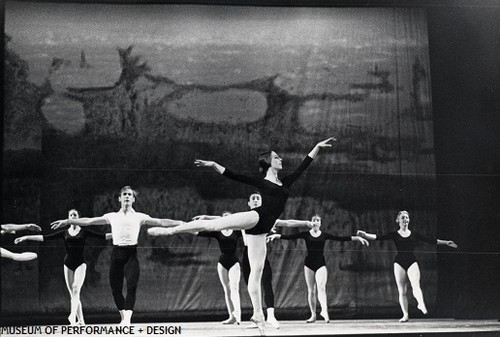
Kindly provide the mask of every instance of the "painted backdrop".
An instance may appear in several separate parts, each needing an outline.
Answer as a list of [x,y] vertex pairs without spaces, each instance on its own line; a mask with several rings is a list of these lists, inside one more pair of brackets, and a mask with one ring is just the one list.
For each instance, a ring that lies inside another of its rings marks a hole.
[[[67,211],[75,206],[83,216],[97,216],[119,209],[117,194],[122,185],[131,185],[139,191],[135,209],[155,217],[187,220],[196,215],[247,210],[246,199],[253,189],[192,165],[195,158],[212,159],[238,172],[258,176],[256,156],[271,148],[283,157],[284,171],[293,170],[317,142],[333,135],[338,139],[333,148],[322,151],[293,189],[282,218],[309,219],[317,212],[323,219],[323,231],[348,236],[361,229],[381,234],[396,229],[395,216],[400,209],[410,210],[412,228],[431,237],[436,234],[435,173],[426,11],[407,8],[292,8],[168,5],[43,4],[7,2],[5,14],[6,52],[5,62],[4,167],[2,202],[4,222],[37,222],[49,233],[49,222],[66,217]],[[186,235],[164,238],[150,238],[143,227],[139,244],[141,275],[135,312],[166,314],[192,311],[194,319],[204,313],[224,313],[225,304],[216,269],[218,250],[217,242]],[[395,250],[392,242],[374,243],[368,248],[349,242],[329,242],[326,247],[328,301],[334,317],[399,310],[392,266]],[[63,274],[64,242],[12,244],[14,236],[3,237],[3,246],[14,251],[37,251],[40,259],[26,263],[2,261],[2,314],[12,317],[26,313],[61,314],[70,310]],[[307,317],[308,308],[303,270],[304,242],[283,241],[269,244],[269,256],[274,274],[277,316],[293,309]],[[87,250],[88,270],[82,296],[85,313],[116,312],[107,279],[111,247],[108,242],[91,241]],[[436,290],[435,254],[433,246],[421,246],[418,254],[425,298],[432,309]],[[244,310],[251,308],[243,282],[241,289]]]

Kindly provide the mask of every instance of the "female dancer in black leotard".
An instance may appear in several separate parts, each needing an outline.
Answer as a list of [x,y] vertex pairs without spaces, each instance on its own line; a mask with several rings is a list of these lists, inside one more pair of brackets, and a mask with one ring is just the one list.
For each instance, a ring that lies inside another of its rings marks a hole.
[[[320,231],[321,223],[321,217],[317,214],[312,217],[311,222],[307,221],[302,221],[305,226],[313,227],[310,231],[289,235],[275,234],[268,236],[268,242],[278,238],[287,240],[304,239],[306,244],[307,252],[304,263],[304,271],[308,292],[308,301],[311,312],[311,317],[305,322],[312,323],[316,321],[316,288],[318,298],[321,306],[321,310],[320,314],[328,324],[329,319],[326,290],[327,276],[327,272],[324,254],[325,245],[327,240],[342,241],[357,241],[364,245],[369,245],[367,240],[359,236],[338,236]],[[291,221],[301,221],[299,220],[278,220],[278,225]]]
[[361,230],[356,231],[358,235],[369,240],[392,240],[396,246],[397,252],[394,263],[394,272],[399,294],[399,301],[403,314],[399,322],[407,322],[409,319],[408,307],[407,288],[406,280],[409,279],[413,290],[413,294],[418,304],[417,308],[427,315],[427,310],[424,300],[422,291],[420,287],[420,270],[414,252],[415,246],[420,242],[426,242],[430,244],[445,245],[457,249],[457,245],[452,241],[426,238],[426,237],[408,229],[410,219],[408,211],[399,211],[396,221],[399,225],[400,229],[397,231],[391,232],[381,236],[374,235]]
[[[218,242],[221,253],[219,257],[217,268],[220,281],[223,287],[229,318],[223,321],[222,324],[241,324],[241,308],[239,290],[239,286],[241,275],[241,270],[240,263],[236,255],[237,244],[242,235],[240,231],[228,230],[223,230],[219,232],[212,232],[204,231],[196,233],[198,236],[203,237],[215,238]],[[220,218],[217,216],[201,215],[192,219],[201,220],[206,220]],[[227,216],[232,213],[226,211],[221,216]]]
[[[1,235],[6,234],[14,234],[18,231],[28,230],[32,231],[36,231],[41,232],[41,227],[35,224],[30,223],[26,224],[1,224]],[[22,262],[29,261],[33,260],[37,258],[37,254],[33,252],[14,253],[6,249],[0,247],[0,257]]]
[[278,179],[278,173],[282,168],[282,159],[273,151],[263,154],[259,158],[260,171],[264,174],[265,178],[251,178],[237,174],[212,161],[196,160],[195,164],[200,167],[210,167],[219,173],[231,179],[251,185],[257,188],[261,194],[263,199],[262,206],[249,211],[235,213],[228,216],[212,220],[197,220],[172,228],[159,228],[155,235],[170,235],[183,232],[210,231],[220,231],[226,229],[235,229],[246,230],[247,236],[248,252],[251,269],[248,285],[248,290],[254,310],[252,320],[257,323],[262,334],[264,326],[264,315],[262,310],[261,287],[262,272],[266,255],[266,235],[273,226],[276,220],[282,212],[289,195],[289,189],[296,180],[309,165],[321,148],[332,146],[328,142],[334,138],[330,138],[318,143],[295,171],[282,179]]
[[[33,235],[23,236],[15,239],[15,244],[28,240],[41,242],[59,239],[64,239],[66,251],[66,255],[64,259],[64,274],[66,283],[71,299],[71,311],[68,317],[69,322],[73,325],[77,324],[81,325],[85,324],[80,298],[80,294],[86,274],[86,265],[83,254],[86,240],[89,237],[105,239],[111,239],[111,234],[97,233],[73,224],[72,226],[65,230],[46,235]],[[71,209],[68,213],[68,219],[79,219],[79,214],[77,210]]]

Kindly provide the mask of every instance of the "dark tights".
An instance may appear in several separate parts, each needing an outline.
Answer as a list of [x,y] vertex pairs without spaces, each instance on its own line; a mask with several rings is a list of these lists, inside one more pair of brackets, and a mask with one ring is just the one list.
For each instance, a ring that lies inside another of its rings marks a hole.
[[[264,299],[265,304],[267,308],[274,308],[274,295],[272,287],[272,272],[270,264],[267,258],[266,258],[263,270],[262,279],[262,284]],[[250,267],[248,257],[248,249],[246,245],[244,248],[242,266],[242,271],[244,279],[246,284],[248,284],[248,282],[250,271]]]
[[[137,253],[136,246],[114,246],[112,251],[109,278],[113,297],[118,310],[133,310],[136,299],[136,293],[140,272],[139,263],[137,257]],[[124,297],[122,291],[124,277],[126,281],[127,287],[126,297]]]

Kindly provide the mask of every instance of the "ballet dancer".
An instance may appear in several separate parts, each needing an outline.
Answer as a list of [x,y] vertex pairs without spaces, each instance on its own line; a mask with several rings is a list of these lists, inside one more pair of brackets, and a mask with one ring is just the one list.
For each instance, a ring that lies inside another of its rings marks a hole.
[[397,215],[396,221],[399,225],[399,230],[391,232],[380,236],[368,233],[362,230],[357,230],[357,235],[369,240],[392,240],[396,246],[397,252],[394,262],[394,273],[399,295],[399,302],[404,316],[398,321],[405,322],[409,321],[407,290],[407,278],[409,280],[413,290],[413,294],[418,304],[417,308],[424,314],[428,313],[424,300],[422,291],[420,285],[420,271],[418,263],[414,254],[414,249],[419,242],[425,242],[430,244],[445,245],[454,248],[458,247],[453,241],[427,238],[414,231],[409,230],[410,217],[408,211],[402,210]]
[[266,254],[266,236],[283,210],[289,195],[289,190],[297,179],[310,164],[321,148],[333,146],[328,143],[334,139],[332,137],[318,143],[293,173],[279,180],[278,174],[282,167],[282,160],[273,150],[259,155],[260,172],[265,176],[261,178],[252,178],[235,173],[213,161],[195,160],[195,164],[199,167],[209,167],[228,178],[253,186],[258,189],[262,196],[263,200],[262,206],[249,211],[234,213],[228,216],[210,220],[196,220],[176,227],[159,229],[155,235],[169,235],[186,232],[207,231],[220,231],[226,229],[246,230],[247,235],[248,255],[251,269],[248,284],[248,290],[254,310],[251,320],[257,323],[261,334],[264,334],[264,317],[261,300],[261,280]]
[[[30,231],[41,232],[41,227],[35,224],[31,223],[25,224],[1,224],[1,235],[8,234],[16,234],[17,231],[29,230]],[[0,247],[0,257],[10,259],[16,261],[22,262],[29,261],[33,260],[37,258],[37,254],[33,252],[14,253],[4,248]]]
[[[241,275],[241,270],[240,263],[236,255],[237,244],[242,232],[230,229],[217,232],[209,232],[205,231],[194,233],[198,236],[203,237],[215,238],[218,242],[221,253],[217,265],[218,275],[224,291],[226,305],[229,313],[229,318],[223,321],[222,324],[241,324],[241,308],[239,290],[239,286]],[[201,215],[193,218],[193,220],[206,220],[218,218],[218,216]],[[232,213],[225,211],[221,216],[227,216]]]
[[[85,280],[87,265],[84,258],[84,249],[87,238],[91,237],[103,239],[111,239],[111,233],[99,233],[91,231],[87,229],[82,229],[79,225],[72,224],[68,229],[45,235],[29,235],[16,238],[14,242],[16,244],[26,241],[37,241],[41,242],[50,241],[58,239],[63,239],[65,243],[66,253],[64,260],[64,276],[71,300],[71,310],[68,319],[71,325],[85,325],[80,297],[81,289]],[[79,219],[79,213],[75,208],[68,211],[68,219]]]
[[357,241],[364,245],[369,245],[367,240],[359,236],[338,236],[320,231],[321,223],[321,217],[317,214],[313,216],[311,221],[291,220],[278,220],[282,223],[293,221],[296,225],[313,226],[308,232],[301,232],[292,235],[274,234],[268,236],[267,240],[272,241],[276,239],[283,239],[287,240],[304,239],[306,244],[307,252],[304,263],[304,272],[308,293],[308,301],[311,312],[311,317],[305,322],[313,324],[316,320],[316,294],[319,300],[321,308],[320,314],[324,319],[327,324],[330,321],[328,311],[326,290],[327,276],[327,271],[324,254],[325,245],[327,240],[340,241]]
[[[70,225],[86,226],[97,225],[110,225],[113,243],[113,248],[111,256],[109,275],[110,284],[114,300],[121,317],[121,325],[130,325],[136,298],[136,293],[140,272],[139,262],[137,258],[137,246],[141,225],[161,226],[164,227],[181,225],[185,222],[168,219],[161,219],[153,218],[146,214],[137,212],[133,208],[133,204],[136,200],[137,192],[129,186],[126,186],[121,189],[118,199],[120,203],[120,210],[117,212],[111,212],[99,217],[61,220],[54,221],[51,225],[52,229],[56,229],[62,227]],[[125,277],[127,285],[126,297],[123,294],[123,281]]]

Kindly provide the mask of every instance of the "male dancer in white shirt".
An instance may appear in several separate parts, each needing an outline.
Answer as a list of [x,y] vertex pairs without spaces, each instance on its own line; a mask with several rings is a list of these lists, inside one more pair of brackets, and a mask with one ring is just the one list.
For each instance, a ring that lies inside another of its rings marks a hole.
[[[166,227],[177,226],[185,222],[175,220],[151,218],[148,214],[136,212],[132,207],[138,193],[129,186],[126,186],[121,189],[120,194],[118,199],[121,205],[120,211],[108,213],[100,217],[72,219],[58,220],[51,224],[52,230],[69,225],[89,226],[92,225],[110,225],[111,229],[113,244],[113,249],[111,257],[109,276],[110,284],[114,300],[120,314],[122,325],[130,325],[136,298],[136,291],[140,273],[139,262],[137,258],[137,246],[141,225],[146,225]],[[126,297],[122,293],[124,277],[127,284]]]

